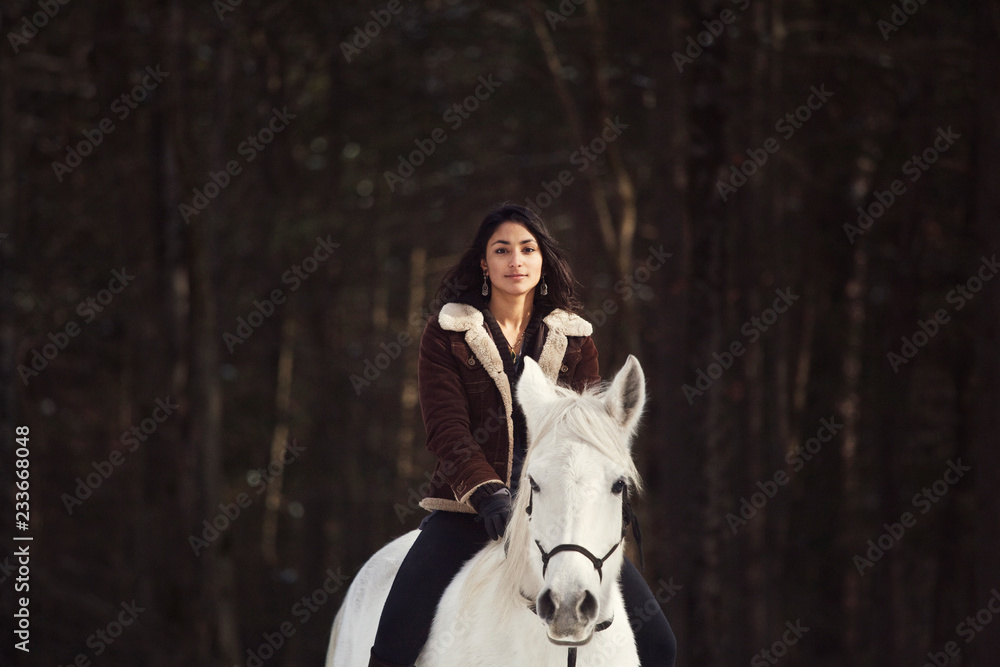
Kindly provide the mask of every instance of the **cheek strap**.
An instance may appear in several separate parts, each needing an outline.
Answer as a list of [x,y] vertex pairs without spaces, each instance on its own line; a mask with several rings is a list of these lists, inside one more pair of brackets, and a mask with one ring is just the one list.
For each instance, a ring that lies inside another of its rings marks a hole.
[[631,525],[632,529],[632,533],[639,558],[639,567],[640,571],[644,569],[644,558],[642,548],[642,536],[640,526],[631,504],[628,493],[628,488],[627,484],[623,494],[622,519],[622,533],[624,538],[627,526]]

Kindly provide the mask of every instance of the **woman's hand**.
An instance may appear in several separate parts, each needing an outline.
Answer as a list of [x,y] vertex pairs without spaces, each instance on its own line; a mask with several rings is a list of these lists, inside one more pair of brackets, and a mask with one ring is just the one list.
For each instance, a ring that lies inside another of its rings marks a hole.
[[485,526],[486,531],[491,540],[497,540],[503,537],[512,509],[511,495],[509,489],[503,487],[481,500],[476,506],[477,511]]

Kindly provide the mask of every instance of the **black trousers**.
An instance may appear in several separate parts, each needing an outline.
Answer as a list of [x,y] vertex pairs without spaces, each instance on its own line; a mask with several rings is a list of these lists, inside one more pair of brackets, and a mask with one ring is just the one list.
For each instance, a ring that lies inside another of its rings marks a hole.
[[[439,511],[433,513],[424,520],[419,536],[400,566],[383,610],[372,653],[382,662],[399,665],[413,665],[427,640],[438,603],[448,585],[461,568],[489,539],[478,515]],[[626,558],[621,575],[621,585],[629,621],[635,634],[640,662],[643,667],[673,667],[677,647],[675,637],[654,595],[636,568]]]

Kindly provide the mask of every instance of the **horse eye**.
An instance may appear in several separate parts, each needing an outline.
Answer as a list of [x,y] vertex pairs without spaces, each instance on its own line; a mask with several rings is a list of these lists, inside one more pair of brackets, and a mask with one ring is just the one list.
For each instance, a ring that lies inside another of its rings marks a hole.
[[540,489],[536,482],[529,476],[530,487],[533,491],[538,492],[541,490]]
[[618,479],[613,485],[611,490],[613,494],[618,495],[624,491],[626,487],[626,483],[624,479]]

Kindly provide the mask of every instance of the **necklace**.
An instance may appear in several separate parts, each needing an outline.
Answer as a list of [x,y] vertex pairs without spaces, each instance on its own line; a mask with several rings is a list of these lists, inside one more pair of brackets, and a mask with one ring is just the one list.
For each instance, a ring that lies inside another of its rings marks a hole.
[[522,341],[524,336],[524,332],[522,332],[513,346],[511,346],[508,342],[507,345],[511,355],[512,362],[516,362],[517,353],[516,350],[520,345]]
[[504,341],[507,346],[510,353],[512,362],[516,363],[517,355],[517,350],[523,340],[527,325],[530,320],[531,313],[529,312],[527,317],[523,321],[524,330],[522,330],[515,343],[512,346],[504,337]]

